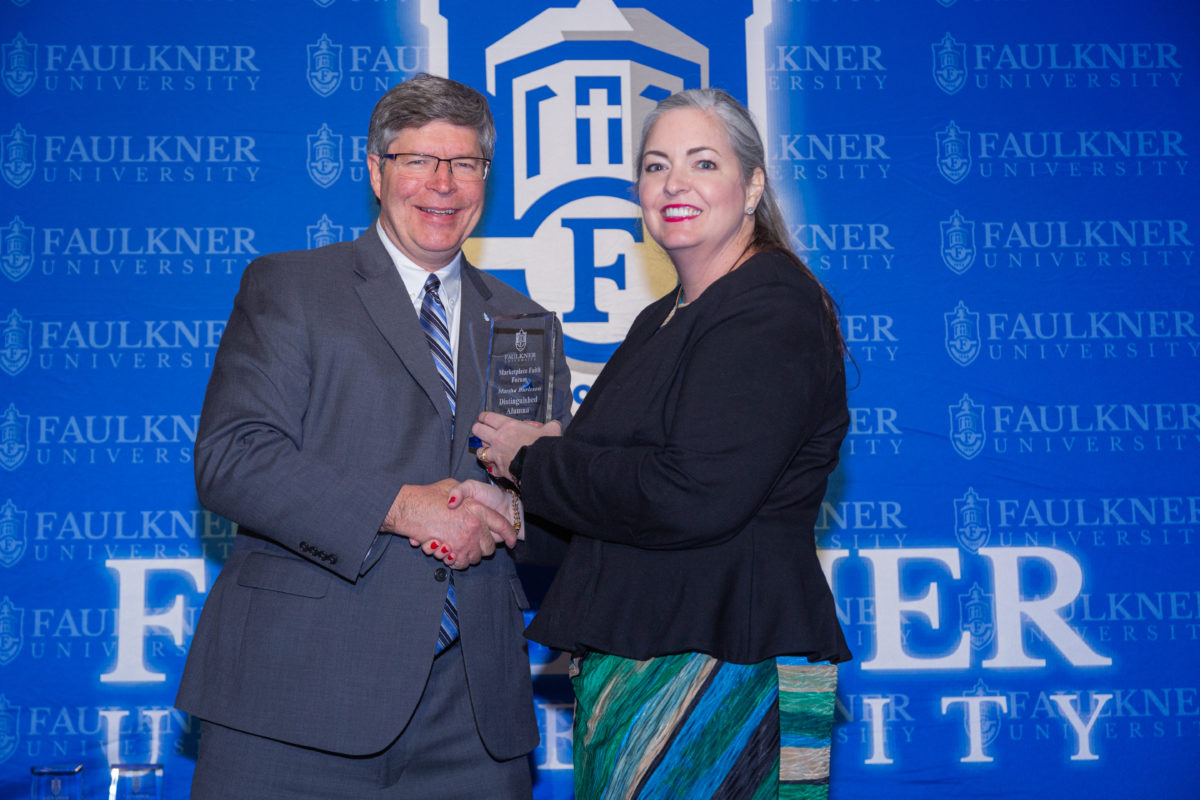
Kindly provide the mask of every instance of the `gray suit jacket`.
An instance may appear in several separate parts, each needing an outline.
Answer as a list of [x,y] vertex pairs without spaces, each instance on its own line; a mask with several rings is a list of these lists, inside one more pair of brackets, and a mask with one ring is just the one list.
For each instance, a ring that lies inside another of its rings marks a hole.
[[[432,660],[446,586],[443,565],[396,537],[376,532],[402,484],[428,484],[446,477],[487,479],[468,449],[471,423],[481,408],[491,316],[542,311],[532,300],[464,262],[457,384],[458,423],[451,441],[451,415],[422,330],[402,281],[373,227],[355,242],[260,257],[247,267],[213,367],[195,446],[196,481],[201,504],[240,525],[232,550],[211,591],[194,635],[176,704],[182,710],[230,728],[340,754],[370,754],[386,748],[404,729],[422,693]],[[500,759],[525,754],[537,744],[528,662],[521,634],[526,601],[509,552],[502,550],[479,566],[454,574],[463,653],[477,726],[489,753]],[[565,422],[569,412],[569,376],[560,350],[557,362],[555,416]]]

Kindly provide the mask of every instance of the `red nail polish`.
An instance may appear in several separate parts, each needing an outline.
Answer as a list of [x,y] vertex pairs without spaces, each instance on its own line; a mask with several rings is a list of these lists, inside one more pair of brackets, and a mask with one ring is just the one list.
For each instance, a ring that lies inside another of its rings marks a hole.
[[455,558],[452,554],[447,556],[445,560],[446,560],[447,563],[452,563],[455,559]]
[[456,500],[456,496],[452,496],[454,495],[450,496],[449,501],[450,503],[454,503]]
[[436,541],[431,541],[430,544],[431,548],[435,550],[439,547],[439,543]]
[[449,551],[448,547],[444,546],[441,547],[441,552],[445,553],[449,552]]
[[494,467],[489,465],[487,468],[487,472],[492,475]]

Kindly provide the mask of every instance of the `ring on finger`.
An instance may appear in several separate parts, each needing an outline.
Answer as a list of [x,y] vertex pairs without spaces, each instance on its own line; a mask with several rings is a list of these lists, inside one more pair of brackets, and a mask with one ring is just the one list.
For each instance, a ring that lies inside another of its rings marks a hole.
[[477,452],[477,458],[481,463],[485,465],[489,464],[488,451],[489,448],[486,446],[480,447]]

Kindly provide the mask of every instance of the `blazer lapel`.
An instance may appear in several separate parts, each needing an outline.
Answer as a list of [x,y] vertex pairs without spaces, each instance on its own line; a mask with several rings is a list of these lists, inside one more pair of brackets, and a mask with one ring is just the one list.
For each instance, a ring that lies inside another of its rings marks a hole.
[[436,408],[449,432],[453,421],[447,399],[431,355],[424,333],[403,282],[378,237],[376,229],[372,226],[356,242],[356,273],[363,279],[355,289],[373,323],[420,387]]

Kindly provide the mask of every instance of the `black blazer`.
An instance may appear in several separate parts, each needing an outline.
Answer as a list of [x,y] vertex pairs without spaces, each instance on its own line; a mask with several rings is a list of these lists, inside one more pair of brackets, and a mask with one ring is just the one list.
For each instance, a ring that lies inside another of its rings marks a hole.
[[595,650],[636,659],[697,650],[735,663],[753,663],[782,654],[839,662],[850,657],[815,550],[814,523],[848,423],[843,358],[827,323],[818,286],[783,253],[768,250],[717,281],[660,328],[675,300],[675,292],[644,310],[587,395],[564,438],[540,440],[525,450],[521,479],[525,508],[574,532],[564,562],[526,636],[571,653]]

